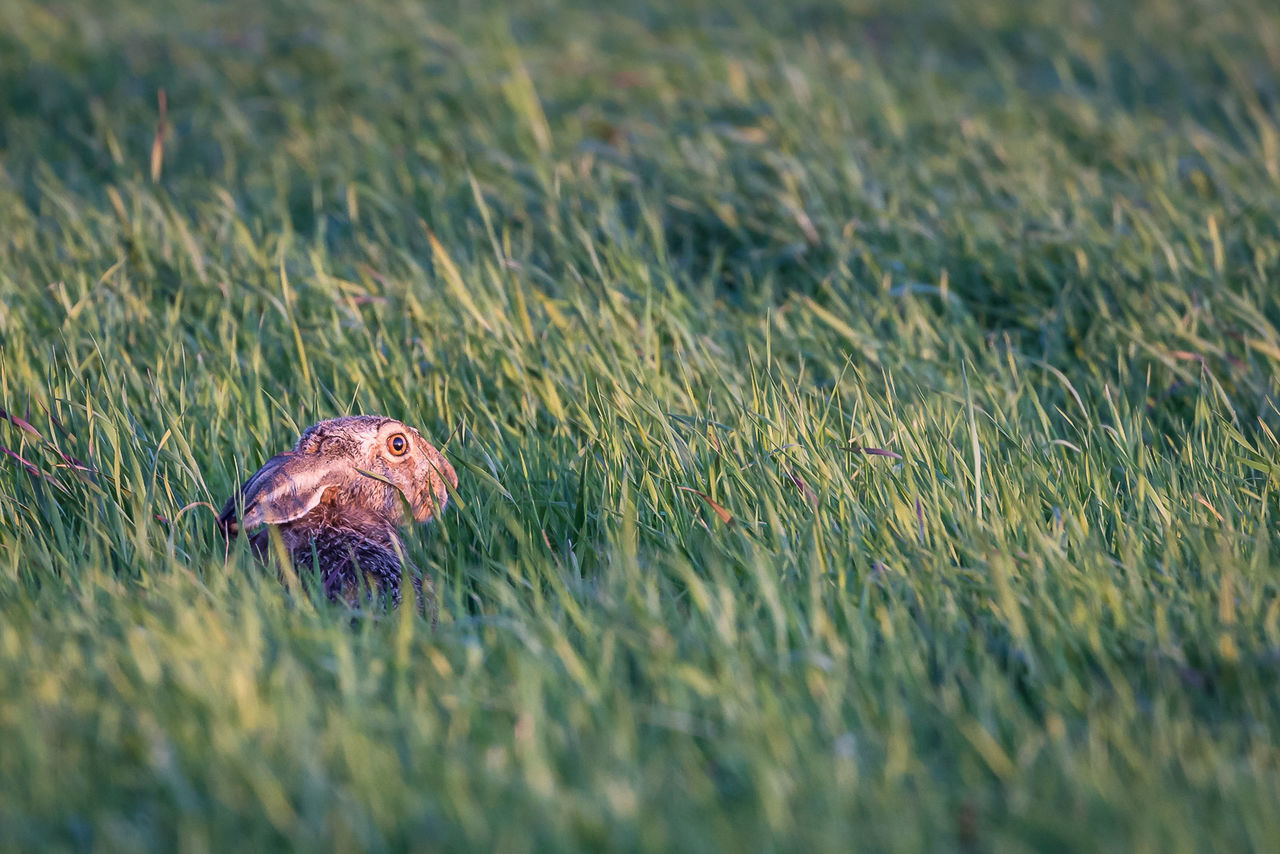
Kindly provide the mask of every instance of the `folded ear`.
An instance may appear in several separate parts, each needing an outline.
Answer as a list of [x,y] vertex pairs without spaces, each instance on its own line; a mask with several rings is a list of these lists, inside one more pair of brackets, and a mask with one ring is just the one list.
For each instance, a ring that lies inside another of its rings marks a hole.
[[[234,534],[242,527],[253,528],[263,524],[281,524],[303,517],[320,503],[327,489],[338,487],[343,478],[333,462],[315,455],[287,452],[271,458],[228,500],[219,518],[219,523],[225,533]],[[237,503],[243,503],[243,517],[237,519]]]

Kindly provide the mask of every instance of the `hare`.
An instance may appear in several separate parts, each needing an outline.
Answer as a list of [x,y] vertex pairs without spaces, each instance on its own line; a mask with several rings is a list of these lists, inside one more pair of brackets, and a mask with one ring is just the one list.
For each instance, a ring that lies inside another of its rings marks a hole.
[[[412,428],[389,417],[358,415],[324,420],[304,430],[293,450],[273,456],[228,499],[218,519],[219,528],[229,540],[245,529],[257,557],[264,559],[271,549],[271,528],[275,528],[295,570],[302,574],[316,572],[328,598],[353,605],[388,596],[393,605],[399,605],[403,544],[397,527],[409,517],[425,524],[446,505],[449,489],[458,486],[456,471],[439,451]],[[410,566],[410,576],[418,596],[418,604],[434,617],[435,607],[432,585]]]

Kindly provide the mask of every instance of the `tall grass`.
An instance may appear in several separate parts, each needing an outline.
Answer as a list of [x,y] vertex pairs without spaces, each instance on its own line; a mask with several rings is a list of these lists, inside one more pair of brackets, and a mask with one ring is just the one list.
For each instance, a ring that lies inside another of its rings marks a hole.
[[[418,849],[835,850],[1275,850],[1280,841],[1280,535],[1280,129],[1280,13],[1264,2],[866,3],[433,4],[402,2],[50,3],[0,1],[0,750],[0,847],[34,850]],[[283,589],[240,543],[227,550],[208,510],[310,422],[344,412],[389,413],[444,443],[461,476],[456,503],[410,545],[441,594],[437,630],[408,610],[367,618]]]

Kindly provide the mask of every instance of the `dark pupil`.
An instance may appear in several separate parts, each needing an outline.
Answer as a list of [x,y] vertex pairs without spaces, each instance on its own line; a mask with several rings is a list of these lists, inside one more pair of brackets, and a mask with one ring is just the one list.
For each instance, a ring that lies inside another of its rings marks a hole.
[[395,437],[392,441],[392,450],[397,453],[402,453],[405,448],[405,441],[403,437]]

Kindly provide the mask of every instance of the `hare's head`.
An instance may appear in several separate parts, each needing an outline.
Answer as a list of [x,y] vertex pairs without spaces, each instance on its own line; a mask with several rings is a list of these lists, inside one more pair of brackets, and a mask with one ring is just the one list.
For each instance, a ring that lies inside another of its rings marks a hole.
[[245,483],[239,493],[243,506],[243,517],[235,519],[235,495],[223,511],[223,527],[229,530],[296,521],[324,503],[333,505],[330,515],[340,519],[343,515],[395,525],[403,518],[406,504],[416,522],[427,522],[446,505],[449,488],[457,488],[457,474],[443,455],[414,429],[394,419],[378,416],[347,416],[319,422],[303,432],[294,450],[273,457]]

